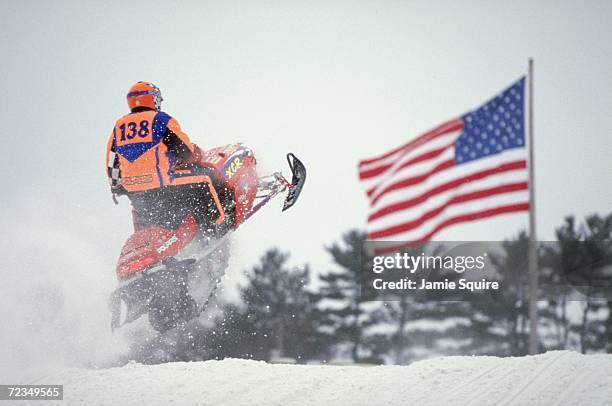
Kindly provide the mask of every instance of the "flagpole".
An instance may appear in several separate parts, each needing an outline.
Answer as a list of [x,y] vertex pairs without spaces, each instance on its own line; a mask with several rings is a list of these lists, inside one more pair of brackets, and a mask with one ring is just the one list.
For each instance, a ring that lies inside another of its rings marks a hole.
[[529,57],[528,70],[528,124],[529,156],[529,233],[528,256],[529,288],[529,354],[537,354],[539,345],[537,297],[538,287],[538,272],[536,242],[535,197],[534,160],[533,119],[533,59]]

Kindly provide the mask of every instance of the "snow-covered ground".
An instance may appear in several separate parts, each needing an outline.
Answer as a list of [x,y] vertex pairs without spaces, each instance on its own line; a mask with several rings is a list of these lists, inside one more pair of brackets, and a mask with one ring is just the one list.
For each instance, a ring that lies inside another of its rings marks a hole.
[[97,370],[70,369],[39,379],[46,384],[64,384],[64,401],[57,404],[114,405],[374,405],[443,405],[447,404],[526,405],[612,405],[612,355],[584,355],[567,351],[556,351],[531,357],[509,358],[485,357],[445,357],[417,362],[407,366],[374,366],[284,365],[236,359],[187,363],[171,363],[151,366],[132,363],[123,367]]

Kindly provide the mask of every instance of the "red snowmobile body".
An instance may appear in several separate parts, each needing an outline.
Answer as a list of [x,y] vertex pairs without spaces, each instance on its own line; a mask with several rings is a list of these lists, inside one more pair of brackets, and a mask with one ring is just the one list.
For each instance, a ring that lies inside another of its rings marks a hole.
[[[256,169],[256,161],[251,150],[241,144],[234,144],[217,148],[202,153],[198,165],[208,173],[208,185],[220,215],[216,222],[231,222],[229,228],[234,229],[244,222],[246,214],[252,209],[258,188],[258,181]],[[193,216],[188,216],[177,230],[171,230],[159,227],[151,227],[136,231],[125,243],[120,256],[117,267],[117,277],[126,278],[168,258],[174,256],[196,238],[198,231],[198,227]],[[230,191],[231,198],[226,201],[220,201],[218,189],[223,188]]]
[[[208,257],[219,247],[224,235],[234,230],[275,196],[284,191],[288,191],[283,211],[294,204],[304,184],[306,173],[303,164],[290,153],[287,158],[293,174],[291,184],[279,172],[263,178],[257,178],[256,161],[252,151],[242,144],[233,144],[202,152],[197,164],[207,176],[208,187],[218,214],[216,224],[222,226],[220,235],[203,235],[193,215],[189,214],[182,222],[178,228],[173,230],[160,227],[150,227],[138,230],[126,241],[121,252],[116,269],[120,287],[111,295],[112,329],[132,321],[146,313],[150,314],[148,319],[156,330],[164,331],[175,326],[179,321],[196,317],[203,309],[218,281],[212,281],[213,289],[209,288],[199,304],[185,292],[179,292],[181,286],[186,286],[195,279],[218,279],[219,274],[211,273],[206,277],[191,278],[195,268],[201,267],[202,259]],[[121,301],[125,302],[127,310],[125,321],[121,322]]]

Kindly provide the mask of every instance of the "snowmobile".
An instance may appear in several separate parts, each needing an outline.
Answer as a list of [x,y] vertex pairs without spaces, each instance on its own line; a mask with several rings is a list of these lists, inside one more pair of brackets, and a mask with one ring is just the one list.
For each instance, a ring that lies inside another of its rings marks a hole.
[[232,144],[203,152],[197,165],[209,176],[213,211],[217,217],[215,221],[219,226],[216,230],[202,231],[191,212],[187,215],[176,229],[155,226],[136,230],[123,245],[116,268],[118,287],[111,293],[109,304],[112,316],[111,325],[112,331],[147,314],[150,325],[157,331],[162,333],[199,316],[205,309],[220,281],[228,264],[228,235],[235,230],[274,198],[282,193],[287,192],[282,211],[288,210],[296,203],[306,180],[306,169],[302,162],[291,153],[287,154],[287,160],[293,177],[290,182],[279,172],[263,177],[258,177],[255,157],[252,150],[242,144]]

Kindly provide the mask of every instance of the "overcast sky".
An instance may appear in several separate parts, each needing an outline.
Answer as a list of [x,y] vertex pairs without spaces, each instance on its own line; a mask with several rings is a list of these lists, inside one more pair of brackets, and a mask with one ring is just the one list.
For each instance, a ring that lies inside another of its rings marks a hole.
[[[535,113],[537,220],[540,238],[553,238],[553,229],[567,214],[609,213],[612,209],[612,46],[612,2],[608,1],[388,1],[158,2],[98,1],[6,1],[2,1],[0,49],[1,117],[3,128],[1,238],[0,267],[7,280],[44,278],[75,281],[79,288],[105,298],[114,284],[114,266],[120,247],[131,232],[129,202],[123,197],[119,206],[113,205],[104,172],[105,143],[115,120],[127,112],[125,93],[132,83],[139,80],[152,81],[162,89],[165,111],[176,117],[194,142],[205,148],[241,141],[255,149],[262,174],[280,169],[288,172],[283,155],[292,150],[309,168],[308,182],[296,207],[281,215],[280,200],[244,226],[235,237],[230,279],[252,264],[266,248],[276,245],[292,252],[292,264],[310,262],[318,271],[333,267],[322,245],[331,243],[350,227],[365,227],[366,202],[357,180],[357,162],[403,143],[438,124],[479,105],[526,73],[528,56],[535,59]],[[512,236],[528,223],[524,213],[451,228],[438,235],[441,240],[496,240]]]

